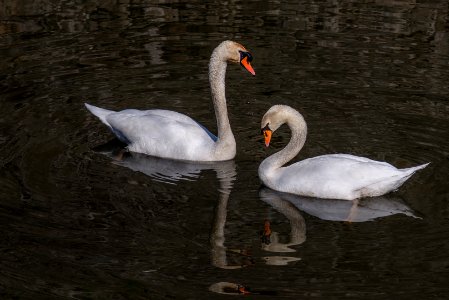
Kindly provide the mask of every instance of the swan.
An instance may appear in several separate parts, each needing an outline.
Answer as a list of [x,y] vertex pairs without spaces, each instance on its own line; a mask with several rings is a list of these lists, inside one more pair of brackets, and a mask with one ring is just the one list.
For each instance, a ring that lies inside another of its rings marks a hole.
[[306,159],[285,167],[283,166],[297,155],[305,143],[307,132],[307,126],[303,117],[299,112],[287,105],[274,105],[264,115],[261,122],[262,132],[265,138],[265,144],[268,148],[273,131],[277,130],[284,122],[290,127],[292,138],[284,149],[263,160],[258,169],[259,176],[264,185],[274,190],[304,196],[329,199],[352,200],[364,197],[380,196],[398,188],[418,170],[425,168],[429,163],[404,169],[399,169],[385,162],[376,161],[363,157],[346,154],[336,154],[324,155]]
[[117,112],[101,108],[85,103],[87,109],[109,127],[119,140],[128,144],[128,151],[141,153],[157,157],[191,161],[221,161],[233,159],[236,153],[236,143],[229,122],[226,104],[225,91],[225,77],[227,62],[238,63],[255,76],[255,72],[251,65],[252,55],[241,44],[231,41],[224,41],[215,48],[211,56],[209,66],[209,78],[216,117],[218,130],[217,137],[199,123],[187,116],[174,111],[157,109],[145,110],[128,109]]

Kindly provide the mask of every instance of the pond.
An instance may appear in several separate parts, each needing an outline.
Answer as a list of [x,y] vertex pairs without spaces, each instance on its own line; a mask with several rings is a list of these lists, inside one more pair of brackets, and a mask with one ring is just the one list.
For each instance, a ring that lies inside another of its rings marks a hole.
[[[226,299],[228,294],[268,299],[414,299],[447,297],[449,268],[449,117],[449,8],[446,0],[420,4],[415,1],[124,1],[36,1],[11,1],[0,4],[0,158],[1,162],[0,191],[0,297],[10,299]],[[253,54],[254,77],[236,65],[227,66],[226,93],[230,122],[238,146],[235,159],[221,163],[197,164],[123,152],[110,130],[83,107],[85,102],[112,110],[164,108],[186,114],[216,133],[216,125],[208,79],[208,63],[212,51],[221,41],[230,39],[241,43]],[[257,172],[260,161],[283,148],[291,138],[287,126],[278,129],[269,148],[265,148],[260,130],[260,119],[273,104],[288,104],[301,112],[308,124],[307,142],[295,161],[323,154],[346,153],[384,161],[403,168],[431,162],[395,192],[381,197],[351,201],[313,199],[279,193],[262,186]],[[272,231],[269,243],[260,235],[268,225]]]

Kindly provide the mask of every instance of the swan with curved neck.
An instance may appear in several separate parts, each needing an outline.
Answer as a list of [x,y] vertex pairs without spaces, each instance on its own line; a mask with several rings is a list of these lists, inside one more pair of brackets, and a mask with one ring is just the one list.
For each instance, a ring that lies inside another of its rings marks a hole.
[[88,110],[95,115],[112,130],[119,140],[128,144],[128,150],[157,157],[193,161],[220,161],[232,159],[236,153],[236,143],[229,122],[225,93],[225,75],[228,62],[238,63],[253,75],[256,75],[251,65],[252,56],[241,44],[231,41],[224,41],[214,49],[210,59],[209,68],[209,79],[217,123],[217,137],[197,122],[187,116],[173,111],[156,109],[142,111],[134,109],[128,109],[117,112],[85,104]]
[[353,200],[357,198],[379,196],[397,189],[418,170],[425,168],[429,164],[403,169],[399,169],[385,162],[375,161],[364,157],[360,157],[347,154],[336,154],[324,155],[306,159],[285,167],[282,167],[297,155],[305,143],[307,132],[307,125],[302,115],[294,109],[285,105],[275,105],[268,110],[262,119],[261,126],[265,139],[265,144],[268,148],[271,139],[272,133],[284,124],[288,124],[292,135],[291,139],[285,148],[265,159],[259,166],[259,177],[266,186],[278,191],[305,196],[332,199]]

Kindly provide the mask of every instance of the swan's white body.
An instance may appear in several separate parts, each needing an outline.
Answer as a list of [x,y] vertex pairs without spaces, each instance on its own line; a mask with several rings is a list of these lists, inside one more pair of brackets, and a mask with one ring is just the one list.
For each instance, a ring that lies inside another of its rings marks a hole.
[[[242,53],[247,53],[245,48],[239,44],[231,41],[224,41],[213,51],[209,66],[209,75],[218,128],[218,138],[201,125],[188,116],[172,111],[159,109],[145,110],[128,109],[117,112],[85,104],[88,110],[106,124],[121,141],[127,143],[129,151],[165,158],[193,161],[220,161],[232,159],[236,153],[236,143],[230,127],[226,106],[225,89],[225,77],[227,62],[242,62]],[[254,75],[254,72],[245,58],[244,66]]]
[[[218,160],[214,154],[215,142],[217,138],[198,123],[189,117],[173,111],[156,109],[143,111],[134,109],[128,109],[117,112],[112,111],[85,104],[87,108],[112,130],[113,133],[123,142],[128,144],[128,150],[133,152],[142,153],[158,157],[179,159],[193,161],[211,161]],[[231,152],[228,157],[224,156],[223,160],[234,158]]]
[[307,132],[307,126],[301,114],[290,107],[283,105],[275,105],[263,116],[262,127],[268,126],[273,132],[286,122],[292,131],[292,137],[289,143],[282,151],[278,152],[264,160],[259,167],[259,176],[265,185],[275,190],[298,195],[321,198],[334,199],[353,200],[358,198],[380,196],[397,189],[418,170],[423,169],[427,164],[405,169],[399,169],[385,162],[375,161],[367,158],[344,154],[338,154],[324,155],[303,160],[286,167],[282,166],[295,157],[304,144]]

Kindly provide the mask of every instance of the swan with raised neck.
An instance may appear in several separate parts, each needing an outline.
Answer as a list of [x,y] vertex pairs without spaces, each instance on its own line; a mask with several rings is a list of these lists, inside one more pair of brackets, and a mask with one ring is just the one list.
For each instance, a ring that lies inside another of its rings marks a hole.
[[210,59],[209,68],[209,78],[217,123],[217,136],[214,135],[203,126],[188,116],[173,111],[158,109],[144,110],[128,109],[117,112],[85,104],[88,110],[95,115],[112,130],[116,137],[126,144],[129,151],[146,154],[157,157],[200,162],[229,160],[235,157],[236,151],[236,143],[230,126],[226,104],[225,89],[225,79],[227,63],[238,63],[254,76],[255,72],[251,66],[252,56],[241,44],[231,41],[224,41],[214,49]]
[[[209,64],[209,79],[214,107],[217,123],[217,141],[215,144],[215,153],[217,160],[223,160],[232,159],[236,153],[236,142],[230,125],[227,108],[227,103],[225,93],[225,81],[227,65],[227,62],[237,63],[241,61],[241,53],[248,53],[246,49],[240,44],[232,41],[225,41],[218,45],[214,50],[211,56]],[[254,70],[246,68],[248,71],[255,75]],[[253,59],[249,56],[251,61]]]

